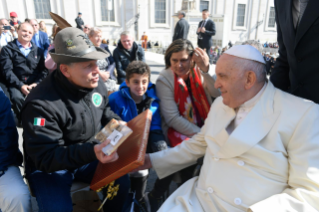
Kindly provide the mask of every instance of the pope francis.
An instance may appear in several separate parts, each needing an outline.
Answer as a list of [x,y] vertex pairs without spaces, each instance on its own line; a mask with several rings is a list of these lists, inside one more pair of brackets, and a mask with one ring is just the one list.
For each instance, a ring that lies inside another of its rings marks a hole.
[[264,59],[258,50],[251,46],[235,46],[225,52],[218,61],[216,68],[216,75],[215,88],[220,90],[221,96],[212,104],[209,114],[201,131],[190,139],[175,147],[167,150],[147,155],[144,164],[140,169],[153,167],[160,178],[165,177],[190,165],[195,164],[197,159],[204,156],[204,162],[199,177],[194,177],[182,185],[167,199],[159,210],[161,212],[180,212],[184,211],[195,212],[222,212],[226,211],[233,212],[251,211],[258,212],[279,212],[287,211],[306,212],[319,211],[319,107],[312,102],[291,95],[275,88],[271,82],[267,82]]

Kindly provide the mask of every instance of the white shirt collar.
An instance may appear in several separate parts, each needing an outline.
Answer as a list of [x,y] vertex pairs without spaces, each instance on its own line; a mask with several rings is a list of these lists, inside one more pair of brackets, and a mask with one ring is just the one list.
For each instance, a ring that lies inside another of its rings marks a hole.
[[261,97],[265,90],[267,86],[267,83],[265,83],[262,89],[251,99],[242,104],[239,108],[235,109],[236,116],[235,116],[234,120],[232,120],[230,124],[226,127],[226,131],[227,131],[229,135],[237,128],[249,113],[257,103]]
[[254,107],[260,98],[264,91],[267,85],[267,83],[265,83],[261,90],[252,98],[241,105],[239,108],[250,108]]

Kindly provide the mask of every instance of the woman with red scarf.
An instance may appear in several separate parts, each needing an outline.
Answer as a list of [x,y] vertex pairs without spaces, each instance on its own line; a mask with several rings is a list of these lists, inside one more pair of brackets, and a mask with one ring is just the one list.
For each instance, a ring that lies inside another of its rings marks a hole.
[[[190,41],[186,40],[178,39],[171,44],[166,51],[165,60],[166,69],[161,72],[156,82],[157,94],[160,100],[160,108],[162,116],[163,130],[167,137],[171,146],[175,146],[199,132],[203,125],[214,99],[220,95],[218,90],[214,88],[215,79],[208,72],[214,72],[214,65],[209,65],[209,58],[205,50],[198,48],[194,49],[194,48]],[[181,178],[182,183],[192,177],[194,167],[190,167],[182,171]]]

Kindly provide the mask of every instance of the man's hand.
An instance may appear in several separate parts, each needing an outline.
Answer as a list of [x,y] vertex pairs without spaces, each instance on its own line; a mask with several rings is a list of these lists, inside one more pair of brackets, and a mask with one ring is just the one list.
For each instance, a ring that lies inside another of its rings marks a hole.
[[198,34],[201,30],[200,26],[197,30],[197,32]]
[[110,143],[110,141],[108,138],[107,140],[100,144],[95,145],[94,147],[94,151],[97,158],[100,162],[104,164],[106,163],[110,163],[116,161],[119,157],[116,151],[112,153],[112,154],[108,156],[103,153],[102,149]]
[[131,172],[131,173],[141,170],[149,169],[152,168],[152,164],[148,153],[147,155],[146,153],[145,157],[144,164],[141,166],[137,168],[132,171]]
[[205,50],[202,49],[197,47],[194,51],[192,58],[192,59],[196,64],[203,72],[207,73],[209,69],[209,58]]
[[28,95],[30,93],[29,88],[29,86],[28,85],[24,85],[21,87],[21,91],[24,95]]
[[202,33],[205,33],[206,30],[205,27],[202,27],[201,30]]
[[29,91],[38,85],[36,83],[32,83],[34,84],[29,85]]

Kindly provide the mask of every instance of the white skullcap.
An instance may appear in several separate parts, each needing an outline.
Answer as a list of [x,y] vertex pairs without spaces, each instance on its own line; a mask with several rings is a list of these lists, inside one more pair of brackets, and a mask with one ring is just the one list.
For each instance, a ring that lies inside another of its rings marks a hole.
[[236,57],[254,61],[259,62],[263,64],[266,64],[264,59],[260,52],[254,47],[250,45],[237,45],[232,47],[223,53],[230,55],[231,55]]

